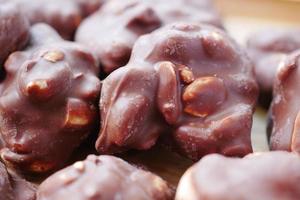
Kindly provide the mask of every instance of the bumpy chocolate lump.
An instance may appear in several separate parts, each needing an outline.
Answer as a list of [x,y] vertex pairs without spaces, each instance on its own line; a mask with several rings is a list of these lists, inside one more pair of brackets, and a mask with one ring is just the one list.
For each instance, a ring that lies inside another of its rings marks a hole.
[[0,108],[0,133],[4,148],[1,149],[1,158],[11,165],[19,168],[24,171],[40,173],[48,171],[62,165],[68,158],[73,151],[90,133],[97,119],[97,103],[100,90],[100,81],[97,77],[99,71],[94,58],[86,49],[76,43],[64,41],[60,37],[53,29],[46,25],[42,24],[37,24],[31,28],[31,39],[30,44],[25,50],[11,54],[5,65],[5,69],[7,73],[7,77],[1,85]]
[[51,176],[42,183],[38,191],[37,196],[37,200],[60,200],[64,199],[81,200],[116,200],[120,199],[125,200],[131,200],[135,199],[144,200],[171,200],[173,195],[172,191],[168,186],[166,182],[159,177],[149,172],[137,168],[118,158],[110,156],[98,156],[91,155],[84,161],[77,162],[71,166],[58,172]]
[[227,158],[220,155],[210,155],[205,157],[200,161],[189,169],[185,173],[181,179],[178,187],[175,200],[242,200],[251,200],[255,199],[272,200],[278,199],[292,200],[296,200],[300,199],[300,187],[299,183],[300,177],[300,157],[296,154],[285,152],[269,152],[267,153],[255,154],[249,155],[242,159],[238,158]]
[[9,54],[24,47],[28,41],[29,37],[29,23],[24,15],[21,14],[18,9],[16,9],[14,5],[9,2],[4,1],[0,3],[0,45],[1,49],[0,50],[0,65],[2,65],[5,61]]
[[100,61],[104,72],[109,73],[118,68],[127,64],[131,54],[132,47],[139,36],[149,33],[163,25],[173,22],[185,21],[186,22],[209,23],[217,26],[221,26],[221,20],[209,1],[205,0],[172,0],[172,7],[169,0],[121,0],[123,1],[113,0],[105,4],[100,10],[90,17],[85,20],[80,26],[76,34],[76,41],[80,42],[90,47]]
[[244,52],[221,30],[210,26],[184,23],[178,23],[169,25],[139,39],[135,44],[130,62],[124,67],[120,68],[109,75],[103,82],[100,106],[102,127],[96,145],[97,150],[101,153],[115,153],[130,149],[148,149],[154,145],[159,136],[168,137],[168,141],[172,141],[175,148],[184,155],[192,159],[197,160],[205,154],[217,152],[230,156],[242,156],[252,151],[250,136],[252,121],[252,116],[258,92],[257,85],[253,75],[251,64]]
[[274,89],[274,95],[270,112],[270,124],[269,135],[271,135],[270,142],[270,146],[272,150],[281,150],[294,151],[300,153],[300,113],[299,115],[300,107],[300,103],[299,101],[300,97],[299,93],[300,85],[300,51],[296,51],[288,56],[282,63],[279,68],[279,70],[275,78]]

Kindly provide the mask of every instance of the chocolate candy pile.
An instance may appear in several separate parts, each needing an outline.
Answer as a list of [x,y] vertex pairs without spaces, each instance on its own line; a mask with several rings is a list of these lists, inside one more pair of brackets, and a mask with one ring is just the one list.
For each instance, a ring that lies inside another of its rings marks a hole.
[[[300,46],[298,31],[264,33],[249,40],[248,51],[252,61],[247,57],[247,52],[234,41],[224,29],[221,19],[210,0],[14,0],[8,1],[0,0],[0,63],[1,67],[0,102],[0,200],[60,200],[64,199],[81,200],[195,200],[283,199],[292,200],[300,199],[300,159],[298,155],[300,148],[298,87],[300,58],[300,51],[287,55]],[[161,146],[197,163],[184,174],[177,189],[144,166],[131,164],[115,156],[125,157],[128,152],[148,151],[155,146]],[[251,132],[253,115],[259,91],[270,93],[274,81],[274,96],[270,113],[270,149],[298,152],[276,152],[248,155],[252,153]],[[279,68],[277,75],[272,71]],[[88,158],[82,161],[82,154]]]

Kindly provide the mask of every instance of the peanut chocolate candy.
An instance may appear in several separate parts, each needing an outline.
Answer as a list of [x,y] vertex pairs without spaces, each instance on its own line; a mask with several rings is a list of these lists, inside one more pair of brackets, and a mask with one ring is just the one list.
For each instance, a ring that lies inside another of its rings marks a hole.
[[108,74],[127,63],[130,57],[132,48],[139,36],[149,33],[163,25],[173,22],[184,21],[190,22],[209,23],[217,26],[221,26],[221,20],[209,1],[205,0],[172,0],[172,7],[169,0],[121,0],[123,1],[113,0],[106,3],[98,12],[84,20],[82,24],[78,28],[75,39],[77,41],[86,45],[93,51],[101,63],[104,72]]
[[100,81],[97,77],[99,70],[96,62],[92,54],[80,45],[72,42],[65,41],[50,27],[44,24],[36,24],[31,29],[31,40],[29,46],[23,51],[11,54],[5,65],[7,76],[1,86],[2,90],[0,97],[0,131],[1,137],[4,147],[1,151],[1,158],[11,165],[25,172],[41,173],[46,172],[62,165],[69,157],[74,150],[91,132],[98,119],[97,103],[100,91]]
[[300,104],[298,100],[300,97],[298,90],[300,85],[299,79],[300,75],[300,52],[299,50],[286,57],[280,66],[275,78],[274,85],[274,95],[270,111],[269,132],[270,138],[270,148],[273,150],[281,150],[294,151],[300,153],[300,113]]
[[1,46],[0,55],[0,65],[2,65],[5,61],[9,54],[15,51],[19,50],[25,46],[28,41],[29,37],[29,23],[25,16],[16,9],[14,5],[7,1],[0,1],[0,48]]
[[44,22],[54,27],[64,38],[68,39],[72,39],[76,29],[79,25],[82,19],[88,15],[95,11],[103,4],[105,0],[28,0],[9,0],[12,2],[27,16],[32,24]]
[[254,67],[255,73],[260,89],[261,96],[260,94],[259,102],[265,107],[269,107],[270,103],[272,99],[272,94],[273,84],[276,74],[276,73],[281,61],[286,57],[286,55],[300,48],[300,29],[267,29],[256,33],[251,36],[248,41],[248,46],[249,54],[254,63]]
[[144,200],[169,200],[173,199],[173,192],[165,181],[159,177],[149,172],[137,168],[118,158],[110,156],[98,156],[90,155],[86,160],[77,162],[71,166],[60,171],[51,176],[42,183],[39,188],[37,194],[37,200],[60,200],[64,199],[81,200],[131,200],[135,199]]
[[300,187],[299,183],[300,175],[300,158],[296,153],[280,152],[275,152],[257,153],[249,155],[241,159],[239,158],[230,158],[215,154],[206,156],[185,172],[179,183],[176,194],[175,200],[241,200],[239,199],[248,200],[258,199],[269,200],[281,199],[288,200],[296,200],[300,199]]
[[36,198],[35,194],[36,188],[32,184],[21,178],[15,175],[13,175],[9,174],[6,168],[3,163],[0,162],[0,200],[35,200]]
[[178,151],[189,158],[197,160],[205,154],[217,152],[230,156],[242,156],[252,152],[250,133],[252,122],[252,116],[258,92],[258,87],[253,75],[252,66],[246,55],[236,43],[223,31],[212,26],[187,23],[176,23],[164,27],[148,35],[142,36],[135,44],[130,62],[125,66],[111,73],[103,82],[102,92],[100,100],[101,121],[102,125],[96,147],[100,153],[115,153],[130,149],[138,149],[143,150],[151,148],[156,142],[159,136],[167,137],[167,141],[171,141]]

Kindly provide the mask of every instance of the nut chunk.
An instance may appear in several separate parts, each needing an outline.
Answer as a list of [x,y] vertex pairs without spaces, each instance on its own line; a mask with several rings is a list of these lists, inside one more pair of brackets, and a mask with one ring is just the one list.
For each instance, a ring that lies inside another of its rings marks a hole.
[[148,149],[154,145],[161,134],[163,142],[175,150],[196,161],[205,154],[217,152],[230,156],[243,156],[252,151],[250,137],[253,110],[258,93],[257,85],[253,76],[251,64],[244,52],[221,30],[211,26],[182,23],[176,23],[164,27],[148,35],[142,36],[135,44],[130,62],[125,66],[111,73],[103,82],[102,93],[100,101],[100,106],[102,127],[96,145],[99,152],[104,153],[113,153],[131,149]]
[[13,175],[9,174],[4,164],[0,162],[0,200],[35,200],[35,193],[36,189],[32,184],[21,178],[15,175]]
[[80,161],[52,175],[41,184],[37,193],[37,200],[60,200],[64,199],[81,200],[131,200],[135,199],[144,200],[169,200],[173,199],[173,191],[163,179],[149,172],[137,168],[118,158],[110,156],[99,156],[89,155],[85,161]]
[[118,68],[127,64],[131,55],[132,48],[135,42],[141,35],[148,34],[166,24],[182,21],[211,24],[222,27],[222,23],[218,14],[213,7],[210,0],[172,0],[171,5],[169,0],[110,0],[97,12],[84,20],[80,25],[76,33],[75,40],[86,45],[95,53],[100,62],[104,72],[108,74]]
[[291,54],[286,57],[283,62],[280,66],[275,78],[274,87],[274,96],[271,108],[270,109],[269,131],[270,139],[270,148],[273,150],[281,150],[292,151],[300,153],[300,96],[299,92],[300,86],[300,52],[299,50]]
[[100,81],[97,77],[99,71],[94,58],[89,52],[81,46],[75,43],[62,40],[58,34],[51,28],[47,25],[41,24],[37,24],[32,27],[31,32],[31,40],[29,45],[25,51],[12,53],[5,65],[5,69],[7,73],[7,77],[2,84],[2,93],[0,97],[0,128],[1,136],[4,148],[1,151],[1,158],[18,168],[27,172],[42,173],[61,166],[66,161],[77,146],[89,135],[97,121],[97,103],[100,91]]
[[2,65],[5,61],[9,54],[15,51],[19,50],[25,46],[29,38],[29,23],[24,15],[21,14],[18,9],[16,9],[14,5],[9,2],[3,2],[5,1],[1,2],[0,3],[0,45],[1,49],[0,52],[0,65]]
[[296,154],[277,151],[279,152],[272,152],[252,154],[241,159],[239,158],[230,158],[215,154],[206,156],[200,161],[185,172],[179,183],[176,194],[175,200],[247,200],[300,200],[300,187],[299,183],[300,175],[300,157]]

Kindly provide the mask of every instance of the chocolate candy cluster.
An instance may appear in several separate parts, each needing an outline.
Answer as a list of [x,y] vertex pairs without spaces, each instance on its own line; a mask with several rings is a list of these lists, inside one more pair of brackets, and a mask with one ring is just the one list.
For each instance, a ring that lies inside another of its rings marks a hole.
[[97,120],[98,113],[97,108],[98,96],[100,92],[100,81],[97,77],[99,70],[92,54],[80,45],[70,42],[64,41],[53,29],[46,25],[42,24],[38,24],[31,28],[31,40],[29,46],[23,51],[16,52],[10,55],[5,64],[5,68],[7,75],[1,86],[0,107],[0,132],[4,147],[1,151],[1,158],[7,162],[25,171],[32,172],[45,172],[63,165],[73,151],[91,132]]
[[111,153],[120,152],[127,149],[148,149],[154,145],[160,136],[168,138],[179,152],[192,159],[197,160],[206,154],[216,152],[231,156],[242,156],[252,152],[250,137],[253,110],[258,92],[256,82],[253,76],[251,65],[244,53],[223,31],[210,26],[185,23],[178,23],[169,25],[139,39],[135,44],[130,62],[125,66],[113,72],[104,80],[100,99],[101,129],[96,145],[97,150],[101,153]]

